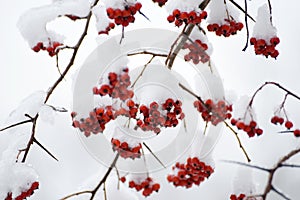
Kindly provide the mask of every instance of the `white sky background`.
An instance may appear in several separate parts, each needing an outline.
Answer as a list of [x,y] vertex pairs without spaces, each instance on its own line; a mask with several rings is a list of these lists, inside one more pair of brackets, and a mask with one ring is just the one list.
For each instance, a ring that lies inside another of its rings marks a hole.
[[[266,81],[276,81],[300,95],[299,76],[300,72],[299,49],[300,40],[299,35],[300,28],[298,10],[300,4],[296,1],[273,1],[273,20],[278,32],[281,42],[278,46],[280,53],[277,61],[254,55],[253,47],[249,47],[245,53],[240,50],[244,47],[246,33],[245,29],[236,36],[229,38],[218,37],[213,34],[207,34],[214,48],[212,58],[216,65],[223,80],[226,89],[233,90],[238,94],[251,94],[262,84]],[[16,27],[16,23],[21,13],[33,7],[44,5],[51,1],[30,0],[28,1],[9,1],[3,2],[0,8],[2,15],[0,22],[2,29],[0,38],[1,42],[0,55],[1,60],[0,89],[2,93],[0,122],[4,123],[10,112],[16,107],[22,99],[37,90],[45,90],[52,85],[59,75],[55,67],[55,59],[50,57],[43,52],[37,54],[31,50],[21,36]],[[28,162],[34,166],[40,175],[41,188],[31,199],[40,199],[49,200],[57,199],[77,190],[81,182],[89,178],[92,172],[96,172],[100,165],[89,156],[81,146],[74,130],[70,125],[71,121],[67,114],[58,114],[54,126],[39,122],[38,127],[37,138],[59,158],[61,162],[57,163],[35,146],[30,153]],[[276,135],[275,133],[278,129],[270,124],[269,120],[275,105],[280,104],[284,94],[274,87],[270,86],[254,101],[257,106],[257,115],[261,125],[266,130],[261,138],[248,139],[242,136],[243,143],[254,162],[266,166],[272,166],[278,158],[299,144],[300,140],[288,135]],[[181,189],[173,190],[172,187],[162,188],[159,195],[152,195],[149,199],[165,199],[171,192],[176,195],[176,199],[226,199],[232,191],[231,186],[237,166],[217,162],[215,174],[199,188],[190,191]],[[215,158],[222,159],[245,161],[243,155],[233,135],[227,129],[224,133],[215,150]],[[300,194],[296,187],[300,184],[300,172],[296,169],[282,171],[276,178],[276,186],[284,191],[294,199],[298,199]],[[152,5],[150,0],[142,0],[146,2],[142,10],[151,20],[151,24],[141,17],[137,19],[136,24],[127,29],[150,27],[172,28],[159,12],[164,10],[156,7],[147,10],[147,4]],[[54,105],[70,108],[72,95],[70,87],[71,77],[67,76],[65,81],[57,89],[49,102]],[[97,45],[93,24],[91,23],[91,34],[83,47],[80,51],[74,68],[78,68],[89,54]],[[299,129],[300,123],[296,114],[300,112],[300,103],[291,99],[288,103],[288,110]],[[258,190],[263,188],[265,179],[262,172],[253,171],[258,185]],[[256,16],[255,8],[265,2],[261,0],[251,0],[249,4],[251,15]],[[71,26],[64,29],[64,34],[71,33],[67,30],[81,28],[83,24],[79,22],[74,23],[70,21]],[[0,153],[5,149],[8,135],[0,134]],[[275,195],[271,195],[269,199],[280,199]],[[120,27],[113,33],[119,33]],[[300,161],[299,155],[294,161]],[[66,26],[65,22],[61,22],[62,26]],[[240,0],[236,2],[244,3]]]

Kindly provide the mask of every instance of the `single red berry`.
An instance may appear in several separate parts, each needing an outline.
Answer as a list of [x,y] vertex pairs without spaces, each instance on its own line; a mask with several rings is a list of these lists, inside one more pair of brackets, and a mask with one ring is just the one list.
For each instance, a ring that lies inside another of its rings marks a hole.
[[291,121],[287,121],[285,122],[285,126],[287,129],[291,129],[293,127],[293,123]]

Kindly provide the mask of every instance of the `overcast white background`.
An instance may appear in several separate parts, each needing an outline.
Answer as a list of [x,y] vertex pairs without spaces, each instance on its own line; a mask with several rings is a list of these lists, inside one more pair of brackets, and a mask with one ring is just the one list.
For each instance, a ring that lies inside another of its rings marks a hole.
[[[248,48],[246,52],[241,51],[244,45],[246,32],[244,30],[236,36],[228,39],[217,37],[213,34],[209,34],[209,38],[214,48],[212,58],[215,63],[224,82],[225,88],[234,91],[238,94],[251,94],[262,84],[266,81],[276,81],[300,95],[299,77],[300,73],[299,49],[300,41],[299,34],[300,26],[298,22],[299,5],[298,1],[273,1],[273,17],[281,42],[278,46],[280,53],[277,61],[254,55],[252,47]],[[25,97],[37,90],[47,90],[53,83],[59,75],[55,67],[55,59],[48,56],[44,52],[36,54],[29,47],[16,28],[16,24],[20,15],[28,9],[50,3],[50,1],[30,0],[26,1],[10,1],[2,2],[0,9],[1,15],[0,50],[1,68],[0,79],[1,103],[0,108],[1,112],[0,122],[4,123],[9,114],[19,103]],[[89,178],[93,173],[98,171],[101,166],[89,156],[81,146],[75,131],[71,126],[71,121],[68,114],[57,114],[55,125],[49,125],[39,121],[37,129],[37,138],[61,160],[57,163],[35,146],[31,150],[28,161],[35,167],[40,176],[40,189],[31,199],[43,199],[48,200],[58,199],[69,193],[76,191],[82,182]],[[280,129],[271,125],[269,121],[275,106],[279,104],[283,98],[283,93],[270,85],[256,100],[257,113],[261,126],[266,130],[262,137],[249,140],[246,136],[241,138],[254,163],[264,166],[272,166],[280,156],[299,145],[300,141],[289,135],[279,135],[275,133]],[[233,191],[231,185],[236,172],[237,166],[217,162],[215,174],[199,188],[188,190],[181,189],[175,190],[170,187],[162,188],[159,195],[153,195],[150,199],[228,199],[229,194]],[[232,133],[224,128],[224,132],[215,150],[215,156],[216,160],[224,159],[244,161],[245,160]],[[276,186],[287,193],[293,199],[299,199],[300,170],[295,169],[281,171],[276,178]],[[135,25],[128,29],[135,28],[151,27],[172,28],[164,19],[165,14],[159,14],[165,10],[157,7],[146,7],[152,5],[150,0],[143,0],[144,6],[142,11],[151,19],[151,23],[139,16]],[[50,100],[51,104],[65,107],[69,109],[72,101],[71,80],[69,75],[57,89]],[[88,55],[97,46],[95,30],[91,22],[91,33],[79,53],[74,69],[79,68]],[[297,127],[300,128],[299,114],[300,110],[300,102],[293,100],[288,100],[288,110]],[[83,24],[70,22],[70,26],[66,24],[67,20],[58,24],[57,32],[64,26],[68,27],[60,30],[65,34],[70,34],[70,30],[81,30]],[[254,171],[254,177],[258,185],[258,191],[263,189],[266,176],[262,172]],[[256,8],[266,1],[258,0],[251,0],[249,4],[251,15],[256,16]],[[0,133],[0,153],[4,150],[7,145],[8,134]],[[292,161],[300,163],[300,157],[298,156]],[[275,195],[270,195],[269,199],[280,199]],[[242,4],[244,1],[236,1]],[[119,29],[113,33],[119,33]]]

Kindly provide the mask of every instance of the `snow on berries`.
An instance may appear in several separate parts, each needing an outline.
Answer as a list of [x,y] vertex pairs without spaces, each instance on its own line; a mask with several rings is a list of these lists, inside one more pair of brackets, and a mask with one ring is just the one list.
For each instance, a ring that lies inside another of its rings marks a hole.
[[175,127],[179,124],[179,120],[181,120],[184,118],[184,114],[181,107],[182,104],[180,100],[174,100],[172,98],[166,99],[165,102],[160,105],[156,102],[155,101],[151,103],[150,103],[149,107],[145,105],[141,105],[139,108],[140,114],[141,112],[142,117],[137,120],[137,127],[135,128],[139,128],[144,131],[152,131],[157,134],[161,133],[161,128],[164,127]]
[[121,157],[125,159],[129,158],[133,159],[142,157],[141,156],[141,149],[142,147],[140,143],[136,146],[132,147],[126,141],[122,142],[120,140],[112,138],[111,142],[112,144],[113,151],[117,151]]
[[40,42],[35,45],[32,49],[33,51],[38,52],[41,50],[46,51],[48,52],[49,56],[53,57],[54,56],[59,52],[59,47],[63,45],[63,44],[59,42],[55,42],[55,41],[53,42],[49,41],[49,42],[46,46],[44,43]]
[[215,32],[216,36],[221,36],[228,37],[235,34],[243,29],[243,24],[237,20],[239,20],[239,13],[236,9],[235,7],[228,3],[228,1],[218,0],[214,0],[216,1],[211,1],[211,2],[208,7],[209,7],[210,12],[209,13],[207,29],[210,32]]
[[258,13],[255,25],[254,24],[252,36],[250,40],[251,46],[253,44],[256,55],[262,55],[266,57],[271,56],[271,57],[276,59],[278,57],[279,53],[277,49],[275,47],[280,43],[280,39],[277,36],[277,31],[275,27],[273,25],[271,20],[271,16],[269,8],[267,4],[265,4],[258,9]]
[[201,114],[202,119],[206,122],[210,122],[215,126],[226,119],[230,119],[231,118],[232,106],[230,105],[226,105],[225,101],[223,100],[215,101],[215,102],[211,99],[207,99],[207,100],[203,102],[199,100],[197,100],[194,102],[194,106]]
[[89,113],[89,117],[78,120],[76,118],[77,113],[73,112],[72,111],[71,116],[73,121],[72,125],[74,128],[78,128],[80,131],[84,133],[86,137],[90,136],[92,132],[94,134],[103,133],[105,129],[105,125],[115,118],[114,110],[113,110],[111,106],[107,106],[105,107],[98,107]]
[[[160,184],[154,181],[153,178],[150,177],[146,177],[145,179],[136,178],[132,180],[131,179],[128,183],[129,188],[132,188],[139,192],[140,191],[141,191],[143,196],[146,197],[150,196],[153,192],[158,192],[160,188]],[[126,178],[125,177],[121,180],[123,183],[126,182]]]
[[224,19],[225,23],[224,23],[220,25],[216,23],[210,24],[207,26],[207,30],[211,32],[216,32],[214,33],[218,36],[230,37],[229,36],[237,34],[237,32],[242,30],[243,29],[243,25],[241,22],[237,22],[233,19]]
[[106,11],[109,19],[114,20],[114,23],[117,25],[122,25],[123,27],[127,27],[129,24],[134,22],[135,20],[134,14],[135,15],[138,11],[139,13],[142,6],[142,5],[140,2],[132,3],[126,1],[122,1],[124,5],[120,5],[116,7],[107,7]]
[[104,5],[100,4],[94,7],[93,7],[92,11],[94,15],[96,18],[96,27],[99,35],[102,34],[109,34],[109,32],[110,30],[115,28],[115,24],[112,22],[111,21],[107,15],[106,8]]
[[179,27],[184,24],[200,24],[203,19],[206,19],[207,15],[206,11],[196,12],[198,11],[189,11],[191,12],[180,11],[179,9],[175,9],[167,18],[167,19],[169,23],[174,23],[178,27]]
[[128,73],[128,69],[124,69],[122,73],[118,74],[114,72],[110,72],[108,75],[109,84],[102,84],[99,88],[94,86],[93,91],[94,95],[98,95],[103,96],[108,95],[114,99],[118,98],[123,101],[125,101],[128,99],[132,98],[134,94],[132,90],[129,89],[130,83],[131,85],[130,77]]
[[175,187],[181,187],[190,188],[194,185],[198,185],[198,186],[204,181],[210,177],[210,176],[214,171],[214,169],[210,166],[201,161],[200,161],[198,157],[191,157],[187,158],[186,163],[181,163],[177,162],[172,168],[174,174],[168,175],[167,178],[168,182],[172,183]]
[[13,196],[14,196],[16,195],[11,193],[13,192],[9,192],[6,197],[5,200],[23,200],[27,198],[28,197],[29,197],[34,194],[34,190],[38,189],[39,187],[39,182],[33,182],[28,190],[26,190],[22,191],[19,195],[13,198]]

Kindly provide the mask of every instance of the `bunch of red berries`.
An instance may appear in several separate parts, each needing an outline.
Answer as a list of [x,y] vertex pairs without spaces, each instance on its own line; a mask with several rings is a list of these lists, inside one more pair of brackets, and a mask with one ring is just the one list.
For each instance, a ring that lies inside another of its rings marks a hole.
[[49,55],[49,56],[53,57],[54,56],[58,53],[59,49],[57,49],[58,47],[64,45],[58,42],[49,42],[49,46],[47,47],[46,48],[42,42],[40,42],[36,44],[37,45],[32,48],[33,51],[38,52],[41,50],[47,51]]
[[201,42],[201,40],[197,39],[199,40],[196,40],[192,43],[190,43],[186,42],[183,47],[183,49],[188,49],[189,51],[189,53],[184,56],[185,61],[189,61],[192,60],[194,64],[198,64],[201,60],[202,63],[205,63],[209,61],[210,57],[205,51],[208,49],[208,45],[205,43]]
[[230,200],[243,200],[247,197],[246,196],[245,194],[241,194],[238,196],[234,194],[233,193],[230,197]]
[[[293,128],[294,125],[292,121],[288,120],[284,121],[286,120],[282,117],[276,115],[271,118],[271,123],[275,124],[276,125],[283,125],[284,123],[285,128],[289,130],[292,128]],[[294,129],[296,130],[292,131],[294,135],[294,136],[299,137],[300,137],[300,129]]]
[[[39,185],[39,183],[37,182],[33,182],[31,186],[27,191],[23,191],[20,195],[14,198],[14,200],[22,200],[26,199],[26,198],[31,196],[34,192],[34,190],[38,189]],[[8,193],[6,198],[4,199],[7,200],[13,200],[11,191],[10,193]]]
[[[137,182],[133,181],[133,180],[129,182],[129,188],[135,188],[137,192],[138,191],[144,190],[142,192],[142,195],[146,197],[152,194],[154,190],[155,191],[158,192],[160,188],[160,184],[159,183],[155,183],[151,177],[147,177],[144,181],[141,182]],[[125,177],[122,177],[121,180],[123,182],[125,182],[126,181]]]
[[189,24],[197,24],[201,23],[202,20],[207,18],[207,13],[206,11],[198,12],[194,11],[188,12],[181,12],[180,10],[176,9],[175,9],[172,14],[167,17],[167,21],[168,19],[169,23],[173,23],[174,22],[177,27],[179,27],[184,24],[182,23]]
[[158,4],[161,8],[164,4],[165,6],[165,3],[169,0],[151,0],[155,3],[159,3]]
[[254,137],[255,135],[260,136],[263,132],[263,130],[259,128],[258,129],[257,123],[253,120],[249,122],[249,124],[246,123],[241,120],[238,120],[233,118],[231,121],[231,123],[232,125],[237,127],[240,130],[242,130],[247,133],[249,137]]
[[276,45],[280,43],[280,39],[278,37],[274,37],[269,40],[269,42],[263,39],[259,39],[252,37],[250,40],[250,44],[253,45],[254,45],[255,54],[258,55],[263,55],[268,58],[268,56],[272,56],[271,57],[276,59],[279,54],[278,50],[275,49]]
[[73,127],[78,128],[82,133],[83,131],[86,137],[87,137],[91,135],[91,133],[95,134],[102,133],[105,129],[105,125],[111,120],[115,119],[114,113],[112,108],[111,106],[107,106],[104,108],[95,108],[94,111],[93,111],[89,113],[89,117],[80,119],[79,121],[74,119],[75,118],[77,114],[74,112],[70,113],[73,120]]
[[140,151],[142,147],[140,143],[137,147],[130,147],[127,142],[121,142],[120,140],[112,138],[111,142],[112,144],[113,151],[117,151],[121,157],[126,159],[127,158],[135,159],[136,158],[140,158],[141,156],[141,151]]
[[234,20],[225,19],[225,21],[226,23],[222,25],[216,24],[218,23],[210,24],[207,27],[208,31],[213,32],[215,32],[217,36],[221,36],[228,37],[237,33],[237,31],[241,31],[243,27],[243,24],[241,22],[237,22]]
[[98,32],[99,36],[101,34],[108,34],[110,30],[115,28],[115,24],[113,23],[109,23],[109,25],[105,28],[107,29]]
[[128,68],[126,68],[122,71],[124,72],[120,74],[119,75],[114,72],[111,72],[108,74],[109,84],[104,84],[99,88],[95,87],[93,88],[93,92],[96,96],[97,95],[103,96],[108,95],[113,98],[118,98],[124,101],[133,97],[134,93],[133,91],[128,89],[131,83],[129,74],[128,73]]
[[209,99],[204,102],[197,100],[194,102],[194,106],[201,114],[201,116],[205,122],[210,122],[214,125],[216,125],[225,120],[226,119],[230,119],[232,115],[231,114],[230,112],[232,112],[232,105],[226,105],[225,101],[221,100],[220,100],[217,102],[213,102],[213,100]]
[[205,179],[210,177],[210,176],[214,171],[212,167],[200,161],[197,157],[192,158],[188,157],[186,164],[182,164],[178,162],[172,167],[173,171],[177,171],[177,174],[173,175],[168,175],[166,179],[176,187],[180,186],[183,187],[190,188],[194,185],[192,184],[198,185],[205,180]]
[[142,5],[142,4],[138,2],[133,5],[126,5],[124,6],[124,10],[111,8],[107,8],[107,14],[110,19],[114,20],[114,23],[117,25],[122,25],[123,27],[127,27],[129,24],[134,22],[135,20],[134,14],[135,15],[141,9]]
[[184,117],[184,115],[181,108],[182,104],[179,100],[174,101],[173,99],[169,98],[163,103],[161,107],[162,111],[166,111],[166,113],[160,112],[159,109],[160,105],[156,102],[152,102],[149,107],[149,109],[147,106],[143,105],[140,106],[140,112],[143,116],[143,119],[138,119],[137,122],[137,127],[141,128],[144,131],[154,131],[158,135],[161,131],[160,127],[175,127],[177,126],[179,122],[178,120],[182,120]]
[[292,122],[288,120],[285,122],[284,118],[279,116],[276,116],[276,115],[271,118],[271,123],[276,124],[274,125],[280,124],[281,126],[284,122],[284,124],[287,129],[291,129],[293,127],[293,123]]

